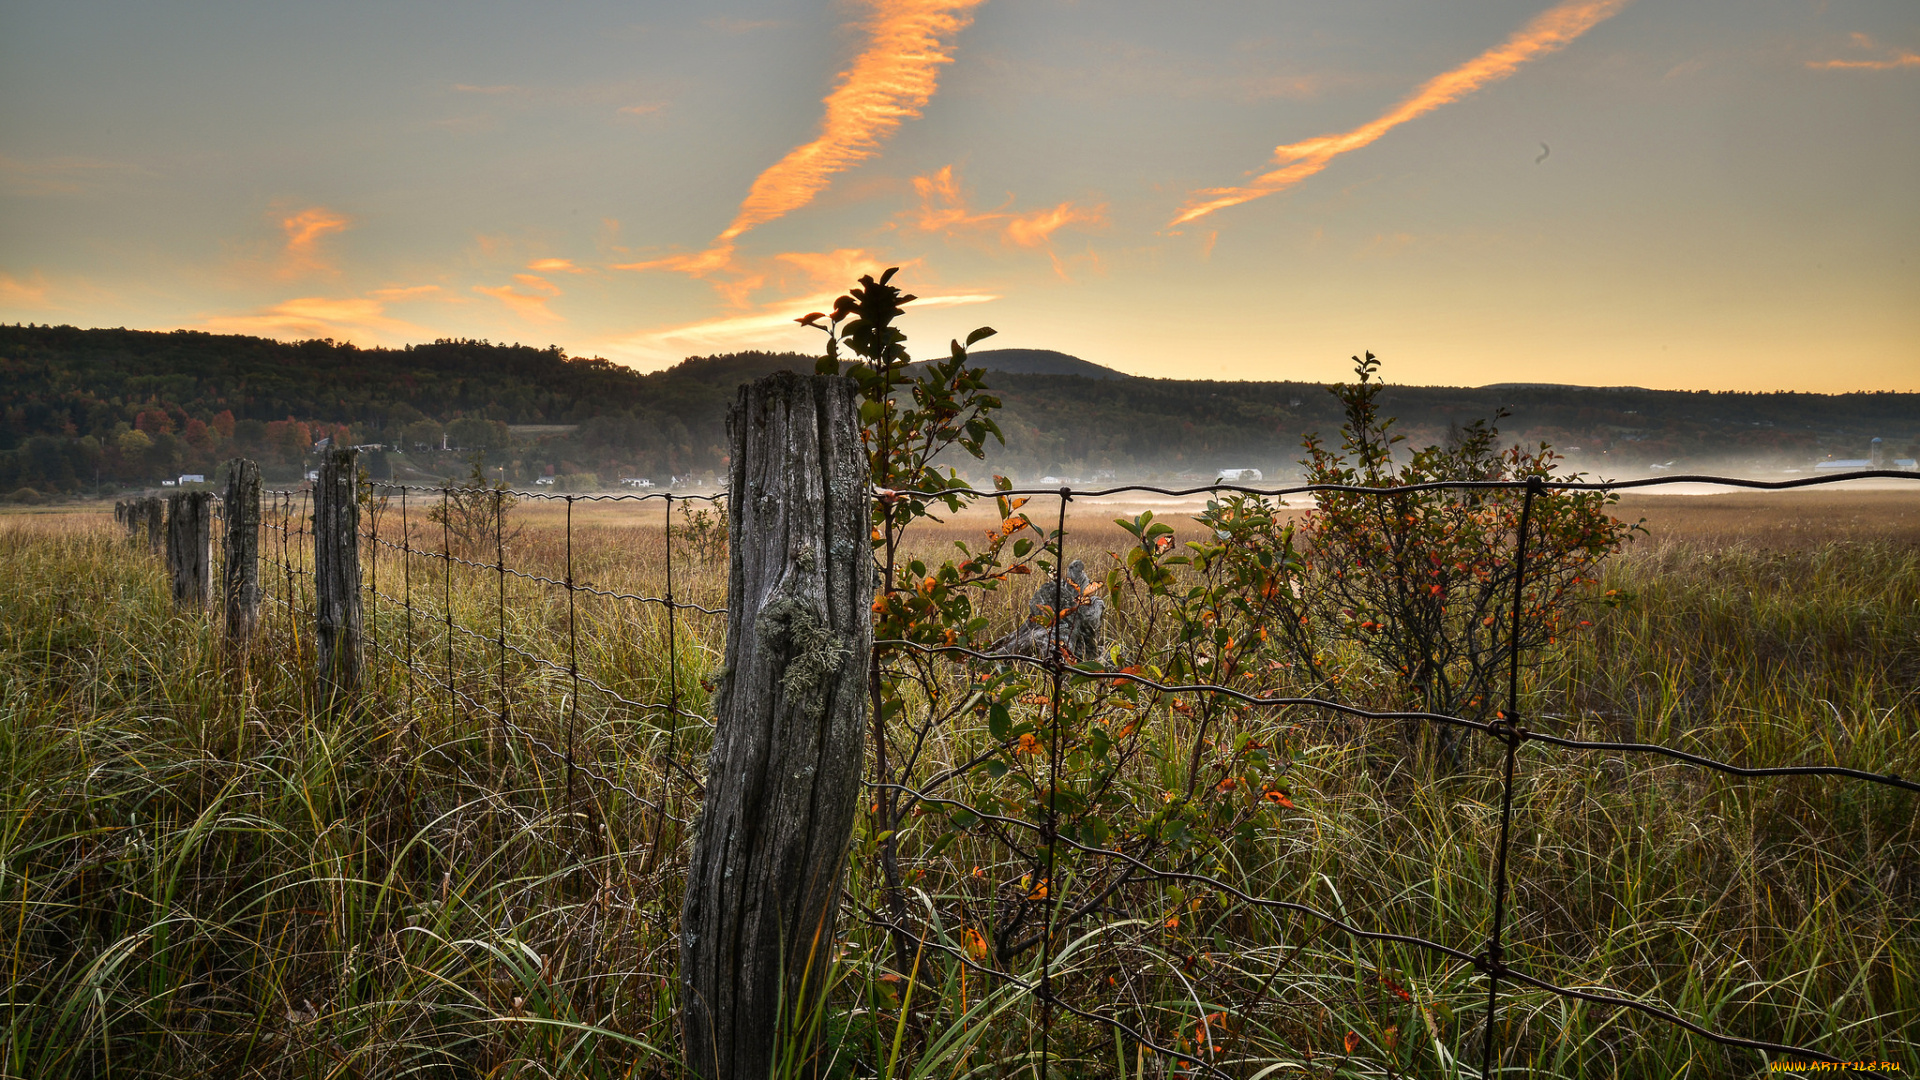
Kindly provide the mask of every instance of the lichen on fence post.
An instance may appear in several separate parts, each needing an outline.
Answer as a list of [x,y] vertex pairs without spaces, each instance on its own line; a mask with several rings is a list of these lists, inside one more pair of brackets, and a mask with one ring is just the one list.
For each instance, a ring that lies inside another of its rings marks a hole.
[[358,550],[359,519],[357,453],[350,448],[327,451],[313,489],[314,595],[315,601],[317,678],[320,702],[332,706],[356,695],[360,682],[362,625],[361,580]]
[[168,497],[165,526],[166,560],[174,602],[177,608],[205,609],[210,594],[211,554],[211,494],[206,492],[177,493]]
[[257,627],[262,596],[259,581],[259,546],[261,515],[261,478],[258,465],[249,459],[235,458],[228,463],[224,500],[225,512],[223,591],[226,642],[230,648],[242,648],[251,641]]
[[844,377],[779,373],[742,387],[727,419],[731,444],[729,626],[706,789],[687,875],[681,938],[682,1030],[687,1067],[708,1080],[766,1077],[778,1049],[806,1051],[797,1032],[823,999],[845,859],[858,804],[867,714],[866,674],[872,642],[873,565],[867,542],[866,458],[860,442],[855,383]]

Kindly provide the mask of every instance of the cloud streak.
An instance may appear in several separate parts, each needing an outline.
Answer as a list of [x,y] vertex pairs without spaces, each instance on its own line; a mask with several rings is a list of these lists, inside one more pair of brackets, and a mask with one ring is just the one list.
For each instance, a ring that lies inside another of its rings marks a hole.
[[548,302],[562,294],[562,289],[536,274],[514,274],[521,289],[506,285],[494,287],[474,285],[472,291],[496,299],[516,315],[530,322],[549,323],[565,321],[563,316],[551,310]]
[[1023,213],[1010,212],[1011,199],[996,210],[977,212],[970,209],[952,165],[947,165],[932,174],[913,178],[913,186],[921,201],[918,211],[912,215],[913,224],[922,231],[950,235],[972,232],[990,232],[999,236],[1004,244],[1026,248],[1048,245],[1054,232],[1071,225],[1097,228],[1106,225],[1105,206],[1082,207],[1070,200],[1049,208]]
[[[1897,49],[1892,56],[1880,59],[1808,61],[1806,67],[1821,70],[1888,70],[1920,66],[1920,54]],[[1868,49],[1882,49],[1868,35],[1861,33],[1851,34],[1852,43],[1857,47]]]
[[1274,152],[1276,168],[1244,186],[1202,189],[1192,193],[1169,226],[1181,226],[1217,211],[1282,191],[1321,171],[1337,156],[1368,146],[1394,128],[1506,78],[1528,63],[1564,48],[1594,26],[1622,10],[1631,0],[1565,0],[1539,15],[1499,45],[1456,68],[1430,79],[1388,112],[1358,128],[1277,147]]
[[731,267],[736,240],[749,231],[807,205],[840,173],[878,154],[880,146],[905,120],[917,118],[937,89],[940,67],[952,62],[957,36],[972,20],[971,10],[985,0],[869,0],[868,45],[839,76],[836,85],[823,101],[824,113],[817,137],[793,149],[757,177],[733,219],[706,251],[625,265],[622,269],[675,271],[702,277]]
[[386,301],[369,297],[303,297],[286,300],[254,314],[209,317],[200,323],[200,328],[213,332],[249,334],[285,339],[308,339],[331,337],[349,340],[405,340],[423,334],[421,327],[386,314]]

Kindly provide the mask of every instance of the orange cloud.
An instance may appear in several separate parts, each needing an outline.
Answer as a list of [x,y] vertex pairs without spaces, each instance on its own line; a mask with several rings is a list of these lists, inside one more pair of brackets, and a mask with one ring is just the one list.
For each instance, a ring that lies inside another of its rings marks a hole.
[[570,260],[562,258],[542,258],[529,263],[527,269],[543,273],[570,273],[581,274],[589,272],[575,265]]
[[421,285],[419,286],[401,286],[372,290],[369,295],[388,301],[410,300],[430,296],[438,296],[444,291],[438,285]]
[[732,267],[736,239],[752,229],[807,205],[837,174],[877,154],[883,142],[906,120],[916,118],[936,91],[939,67],[951,62],[958,33],[971,23],[971,10],[985,0],[865,0],[871,11],[867,47],[839,77],[836,86],[823,101],[825,109],[818,136],[788,153],[756,179],[733,220],[706,251],[623,265],[620,269],[677,271],[701,278]]
[[285,301],[256,314],[212,317],[201,321],[200,328],[216,332],[252,334],[279,338],[306,339],[329,337],[348,340],[367,339],[401,340],[420,337],[424,332],[422,328],[406,321],[386,316],[383,301],[365,297],[347,298],[304,297]]
[[913,187],[922,200],[918,211],[912,215],[914,225],[924,231],[951,235],[972,231],[992,231],[998,233],[1003,243],[1024,247],[1037,247],[1048,243],[1053,233],[1069,225],[1102,226],[1106,225],[1105,206],[1081,207],[1069,200],[1051,208],[1019,214],[1006,211],[1012,197],[997,210],[980,212],[971,211],[952,168],[949,164],[931,175],[912,178]]
[[36,272],[30,282],[24,282],[8,273],[0,273],[0,306],[30,309],[36,309],[50,307],[49,288],[43,276]]
[[1469,95],[1488,84],[1508,78],[1526,63],[1564,48],[1594,26],[1622,10],[1631,0],[1566,0],[1537,16],[1505,42],[1458,67],[1431,79],[1388,112],[1359,128],[1275,148],[1274,161],[1280,167],[1244,186],[1204,189],[1194,192],[1169,225],[1179,226],[1220,210],[1282,191],[1321,171],[1337,156],[1370,145],[1395,127]]
[[353,224],[348,218],[321,207],[312,207],[282,219],[280,224],[286,236],[281,275],[287,276],[310,271],[330,269],[318,248],[320,240],[331,234],[344,231]]
[[[1903,51],[1886,50],[1894,52],[1892,56],[1881,59],[1809,61],[1806,66],[1813,69],[1836,70],[1886,70],[1909,67],[1920,67],[1920,54]],[[1866,34],[1854,33],[1850,38],[1856,47],[1867,49],[1883,49]]]
[[878,153],[879,146],[904,120],[917,118],[936,90],[939,67],[951,62],[955,36],[971,22],[970,10],[983,0],[870,0],[875,15],[868,47],[840,77],[838,86],[824,99],[825,111],[819,137],[793,150],[756,180],[734,221],[719,236],[721,243],[733,240],[753,228],[809,203],[834,175]]
[[517,274],[513,277],[523,286],[524,292],[509,286],[474,286],[473,291],[497,299],[517,315],[532,322],[554,322],[565,321],[563,317],[552,311],[548,305],[552,298],[561,295],[561,289],[544,279],[531,274]]

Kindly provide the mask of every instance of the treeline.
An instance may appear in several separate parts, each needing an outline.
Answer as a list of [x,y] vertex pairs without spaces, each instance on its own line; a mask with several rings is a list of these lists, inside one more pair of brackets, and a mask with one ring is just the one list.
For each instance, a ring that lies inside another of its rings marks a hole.
[[[401,447],[395,466],[458,475],[474,451],[516,480],[551,471],[682,474],[715,469],[724,439],[724,412],[734,384],[795,363],[796,357],[754,353],[691,360],[666,371],[642,374],[608,361],[568,357],[561,349],[452,339],[398,349],[366,348],[327,340],[288,343],[248,336],[30,326],[0,326],[0,493],[27,486],[46,493],[152,482],[182,473],[203,472],[233,453],[256,457],[273,477],[298,474],[321,439]],[[550,429],[517,435],[510,429],[525,426]]]
[[[645,375],[605,360],[568,357],[561,348],[450,339],[398,349],[366,348],[325,340],[288,343],[247,336],[0,325],[0,491],[76,492],[205,472],[235,453],[253,457],[277,480],[299,475],[320,440],[397,447],[398,454],[369,456],[371,467],[411,481],[467,474],[477,454],[492,474],[523,484],[549,474],[579,485],[614,484],[620,476],[703,477],[723,469],[725,412],[738,384],[782,368],[812,371],[810,355],[755,352],[695,358]],[[1381,399],[1413,446],[1446,441],[1449,429],[1508,408],[1502,431],[1511,440],[1550,443],[1583,469],[1621,477],[1672,461],[1679,468],[1801,469],[1826,457],[1866,457],[1870,439],[1882,436],[1889,457],[1914,457],[1920,428],[1920,394],[1699,393],[1536,385],[1459,388],[1394,386]],[[1318,383],[1216,382],[994,372],[988,380],[1006,404],[998,415],[1008,443],[993,449],[986,464],[955,462],[984,479],[988,469],[1036,480],[1039,476],[1209,479],[1222,468],[1259,468],[1273,481],[1295,475],[1303,435],[1338,430],[1337,401]]]
[[[1578,468],[1614,476],[1632,475],[1671,461],[1676,468],[1742,468],[1750,471],[1805,468],[1826,457],[1865,458],[1872,438],[1881,437],[1887,457],[1915,457],[1920,447],[1920,394],[1876,393],[1845,394],[1697,392],[1539,385],[1466,388],[1389,385],[1379,400],[1411,447],[1445,443],[1451,430],[1506,408],[1511,415],[1499,425],[1508,441],[1551,444]],[[1270,479],[1297,476],[1303,436],[1339,430],[1338,401],[1320,384],[1293,382],[1220,382],[1148,379],[1096,380],[1070,376],[998,374],[989,379],[1007,403],[999,418],[1008,442],[988,458],[1001,471],[1069,475],[1211,475],[1221,468],[1260,468]]]

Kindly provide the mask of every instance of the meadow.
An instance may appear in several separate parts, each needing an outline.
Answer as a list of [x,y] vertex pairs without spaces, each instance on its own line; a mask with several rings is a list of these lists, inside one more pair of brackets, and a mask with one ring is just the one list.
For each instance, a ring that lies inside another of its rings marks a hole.
[[[320,707],[299,573],[262,570],[272,597],[252,648],[229,651],[211,617],[174,610],[158,562],[124,542],[103,509],[0,515],[0,921],[6,968],[0,1076],[678,1076],[674,969],[680,884],[711,733],[707,699],[725,620],[624,597],[662,595],[670,554],[676,601],[725,606],[724,550],[677,515],[670,545],[660,504],[523,504],[504,561],[518,569],[620,595],[570,593],[496,571],[487,538],[442,537],[420,507],[386,504],[377,527],[389,544],[451,550],[477,567],[369,546],[369,686],[352,709]],[[930,808],[891,838],[857,825],[826,1016],[825,1075],[958,1077],[1027,1074],[1118,1077],[1478,1076],[1486,984],[1469,964],[1396,943],[1359,940],[1248,897],[1299,903],[1361,925],[1479,950],[1487,934],[1499,787],[1493,747],[1473,743],[1465,770],[1441,778],[1420,770],[1392,725],[1282,709],[1238,709],[1209,729],[1170,697],[1118,702],[1093,685],[1072,690],[1089,710],[1132,708],[1142,752],[1125,764],[1143,784],[1231,738],[1272,748],[1286,797],[1233,805],[1234,835],[1184,866],[1230,890],[1071,860],[1054,888],[1105,891],[1050,949],[989,950],[980,930],[1007,924],[1038,891],[1013,836]],[[1548,981],[1645,997],[1710,1028],[1920,1069],[1920,803],[1910,792],[1828,777],[1740,779],[1654,758],[1526,745],[1518,771],[1507,962]],[[1920,507],[1910,490],[1627,497],[1614,511],[1649,528],[1605,567],[1600,587],[1628,597],[1526,665],[1523,710],[1579,737],[1660,743],[1747,765],[1833,764],[1913,776],[1920,764]],[[1716,1076],[1765,1072],[1768,1060],[1631,1012],[1508,986],[1499,1012],[1500,1066],[1514,1076]],[[961,768],[1006,739],[973,709],[941,706],[981,673],[900,663],[918,711],[898,720],[923,782],[968,805],[1007,794],[1021,777]],[[1144,505],[1084,499],[1071,507],[1067,552],[1101,574],[1133,539],[1110,522]],[[1043,1005],[989,968],[1037,982],[1042,962],[1062,1003],[1123,1021],[1174,1053],[1154,1053],[1098,1018]],[[917,532],[928,553],[981,533],[994,520],[973,511]],[[1013,627],[1029,591],[1015,583],[984,608],[996,626]],[[1114,595],[1116,635],[1151,633],[1152,614]],[[888,889],[877,853],[891,839],[902,885]],[[921,944],[902,956],[899,902]],[[1159,504],[1183,540],[1198,529]]]

